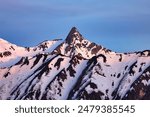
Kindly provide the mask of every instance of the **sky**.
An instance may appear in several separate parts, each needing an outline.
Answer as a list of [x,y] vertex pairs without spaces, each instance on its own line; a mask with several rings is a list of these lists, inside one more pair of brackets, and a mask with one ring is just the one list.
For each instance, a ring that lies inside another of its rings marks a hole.
[[83,36],[90,41],[96,43],[114,51],[119,52],[130,52],[150,49],[150,0],[0,0],[0,37],[10,42],[20,46],[34,46],[41,42],[45,40],[59,39],[65,39],[71,28],[75,26]]

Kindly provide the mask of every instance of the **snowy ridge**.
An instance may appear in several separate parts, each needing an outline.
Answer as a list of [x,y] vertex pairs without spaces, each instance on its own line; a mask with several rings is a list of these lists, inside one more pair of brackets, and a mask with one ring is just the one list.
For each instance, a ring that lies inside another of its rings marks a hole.
[[30,47],[26,48],[17,46],[6,41],[2,39],[0,39],[0,59],[0,99],[18,99],[16,100],[24,99],[36,100],[65,99],[82,99],[86,100],[97,99],[150,99],[150,50],[141,51],[133,53],[117,53],[89,41],[84,38],[74,26],[64,41],[59,39],[51,41],[45,41],[34,47]]
[[[21,47],[17,46],[14,44],[12,44],[2,39],[0,39],[0,58],[3,58],[1,59],[0,59],[0,63],[5,64],[6,62],[10,63],[8,62],[12,63],[14,60],[14,63],[17,59],[18,61],[18,57],[30,57],[28,56],[32,57],[38,54],[43,53],[54,51],[52,50],[55,49],[62,41],[61,39],[57,39],[50,41],[45,41],[34,47]],[[1,64],[0,66],[2,66]]]

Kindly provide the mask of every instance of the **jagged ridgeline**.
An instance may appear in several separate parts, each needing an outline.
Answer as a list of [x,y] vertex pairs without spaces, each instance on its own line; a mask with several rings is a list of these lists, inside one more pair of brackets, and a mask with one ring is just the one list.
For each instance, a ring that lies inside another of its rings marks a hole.
[[68,100],[78,100],[82,99],[86,100],[117,99],[150,99],[150,50],[143,51],[131,53],[117,53],[103,47],[87,40],[81,35],[75,27],[73,27],[65,40],[57,39],[50,41],[45,41],[34,47],[20,47],[10,43],[0,38],[0,99],[19,100],[56,100],[61,99]]

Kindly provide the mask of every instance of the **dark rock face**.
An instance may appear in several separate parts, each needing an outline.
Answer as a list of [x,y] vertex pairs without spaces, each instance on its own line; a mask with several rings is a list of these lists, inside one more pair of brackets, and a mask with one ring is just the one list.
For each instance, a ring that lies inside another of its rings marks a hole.
[[130,89],[132,90],[129,90],[126,94],[123,99],[133,99],[137,100],[138,98],[138,100],[142,99],[142,100],[146,99],[150,99],[149,87],[148,82],[150,78],[150,66],[145,70],[144,71],[142,74],[143,75],[140,75],[138,79],[134,81],[134,83],[132,84]]
[[1,58],[10,56],[12,53],[10,51],[6,51],[2,53],[0,53],[0,56]]
[[[44,42],[40,44],[35,48],[30,48],[26,47],[25,50],[28,52],[42,50],[42,52],[37,54],[33,56],[23,56],[18,59],[15,63],[10,66],[4,66],[0,64],[0,78],[0,99],[23,100],[29,99],[32,100],[49,100],[66,99],[71,100],[75,99],[94,100],[106,100],[110,99],[121,100],[145,100],[150,99],[150,50],[132,53],[116,53],[99,45],[90,42],[83,37],[75,27],[73,27],[65,40],[57,46],[50,53],[45,50],[50,48],[48,44]],[[9,57],[14,54],[8,51],[0,52],[0,57],[1,61],[5,57]],[[10,46],[12,51],[16,51],[16,48]],[[7,91],[5,90],[7,87]]]
[[[82,35],[77,31],[76,27],[73,27],[68,35],[66,39],[66,43],[70,44],[68,45],[73,44],[74,41],[77,40],[81,42],[83,39]],[[78,40],[77,38],[78,36]]]

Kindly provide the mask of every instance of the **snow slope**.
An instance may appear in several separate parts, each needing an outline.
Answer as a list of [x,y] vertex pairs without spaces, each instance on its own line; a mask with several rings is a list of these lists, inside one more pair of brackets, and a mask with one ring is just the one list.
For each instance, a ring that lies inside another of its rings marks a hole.
[[150,92],[149,94],[150,86],[150,50],[143,51],[131,53],[117,53],[89,41],[84,38],[78,31],[74,26],[64,41],[59,39],[50,41],[45,41],[34,47],[19,47],[4,40],[0,38],[0,99],[13,99],[23,100],[27,99],[34,100],[67,99],[85,99],[83,100],[100,99],[150,99]]
[[[58,39],[57,39],[50,41],[45,41],[34,47],[21,47],[17,46],[14,44],[12,44],[6,41],[7,40],[0,39],[0,58],[3,58],[1,59],[0,59],[0,63],[5,64],[6,64],[6,62],[10,63],[14,62],[18,60],[18,58],[23,57],[32,57],[38,54],[43,53],[54,51],[52,50],[54,49],[64,40]],[[4,66],[5,68],[5,65]]]

